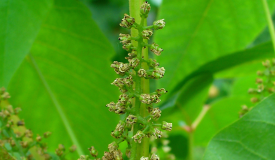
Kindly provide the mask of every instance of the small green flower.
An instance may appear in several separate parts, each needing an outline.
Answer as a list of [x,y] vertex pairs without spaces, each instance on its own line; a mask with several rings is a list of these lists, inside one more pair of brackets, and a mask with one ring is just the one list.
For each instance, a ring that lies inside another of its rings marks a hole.
[[169,123],[165,121],[163,121],[161,129],[162,128],[164,130],[171,131],[172,129],[172,123]]
[[120,25],[122,27],[130,29],[135,22],[135,19],[134,18],[129,16],[128,14],[124,14],[124,17],[121,22]]
[[155,30],[161,29],[165,27],[165,23],[164,19],[159,19],[161,20],[154,21],[153,24]]
[[147,18],[151,8],[150,4],[146,1],[146,2],[141,5],[140,12],[140,16],[146,18]]

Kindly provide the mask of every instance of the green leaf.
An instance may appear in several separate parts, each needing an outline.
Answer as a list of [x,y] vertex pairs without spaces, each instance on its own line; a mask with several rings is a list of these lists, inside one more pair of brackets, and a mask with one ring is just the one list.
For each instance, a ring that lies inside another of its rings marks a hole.
[[[217,1],[211,0],[202,0],[198,1],[188,0],[184,1],[172,0],[164,0],[160,8],[159,19],[165,18],[166,24],[164,29],[156,33],[155,40],[164,50],[163,54],[157,58],[161,65],[165,67],[166,71],[166,78],[159,80],[160,85],[168,90],[175,87],[178,82],[192,72],[202,65],[217,58],[246,48],[257,36],[264,28],[266,24],[266,20],[262,2],[260,1],[242,0],[230,0],[232,1],[222,0]],[[274,0],[269,1],[270,10],[273,10],[275,4]],[[215,66],[215,68],[219,68],[219,66]]]
[[[172,91],[169,91],[170,94],[167,97],[168,100],[164,103],[161,105],[162,107],[168,105],[165,103],[168,103],[167,101],[170,101],[169,103],[172,103],[168,106],[170,106],[174,105],[173,102],[175,102],[177,96],[182,88],[183,87],[193,78],[199,75],[204,74],[206,73],[215,75],[217,73],[230,68],[243,64],[257,60],[263,60],[261,59],[271,58],[274,56],[273,49],[271,42],[268,42],[246,50],[235,53],[228,55],[223,56],[207,63],[203,65],[180,81],[174,88]],[[239,69],[239,73],[243,71]],[[171,100],[175,99],[172,102]]]
[[275,129],[275,116],[274,118],[275,111],[274,107],[275,103],[275,93],[261,102],[254,108],[242,118],[237,121],[231,125],[225,128],[214,137],[210,142],[206,150],[204,158],[206,160],[214,160],[218,159],[229,160],[240,160],[247,159],[251,160],[268,159],[275,159],[275,154],[274,150],[275,146],[275,135],[274,137]]
[[220,130],[226,126],[230,124],[236,120],[239,119],[239,111],[243,108],[240,106],[247,104],[248,101],[249,103],[249,98],[240,96],[234,96],[232,97],[226,97],[220,100],[215,102],[212,104],[210,104],[210,108],[198,126],[194,133],[194,141],[195,145],[202,146],[206,146],[214,135]]
[[11,102],[15,106],[22,107],[22,117],[25,121],[28,128],[32,129],[34,133],[42,134],[46,131],[50,130],[53,134],[47,141],[52,152],[57,147],[59,143],[64,144],[67,148],[73,144],[77,145],[78,150],[78,154],[88,153],[88,147],[93,145],[102,155],[104,150],[106,150],[109,143],[113,141],[110,133],[115,126],[119,116],[109,112],[104,105],[118,98],[118,89],[110,84],[115,78],[115,74],[110,67],[110,60],[114,52],[110,44],[99,29],[91,17],[90,11],[80,2],[73,0],[66,1],[60,0],[56,0],[54,5],[42,26],[29,54],[18,70],[9,87],[9,91],[12,96]]
[[[196,118],[203,106],[207,98],[209,88],[213,80],[213,78],[211,74],[202,74],[196,77],[195,77],[189,81],[188,82],[182,89],[174,98],[176,99],[175,104],[168,101],[163,105],[161,109],[164,110],[162,117],[164,119],[170,119],[175,122],[175,121],[178,122],[180,120],[184,120],[186,123],[191,124],[195,118]],[[170,107],[173,106],[175,107]]]
[[37,1],[29,0],[1,0],[0,3],[0,51],[0,86],[5,86],[6,88],[8,84],[13,75],[20,65],[27,54],[28,54],[41,26],[43,20],[47,14],[53,3],[53,0],[41,0]]

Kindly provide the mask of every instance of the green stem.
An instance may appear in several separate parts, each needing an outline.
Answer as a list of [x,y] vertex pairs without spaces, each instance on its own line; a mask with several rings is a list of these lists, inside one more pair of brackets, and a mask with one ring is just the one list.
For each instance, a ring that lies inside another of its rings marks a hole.
[[204,105],[206,106],[203,106],[202,110],[198,116],[192,124],[191,127],[192,132],[195,130],[204,117],[210,108],[210,106],[208,105]]
[[269,30],[273,45],[274,53],[275,51],[275,35],[274,28],[270,12],[268,6],[267,2],[266,0],[262,0],[263,6],[265,11],[266,17],[268,24],[268,26]]
[[[129,159],[134,160],[139,160],[141,156],[149,157],[149,138],[143,138],[141,143],[136,143],[132,141],[131,158]],[[145,23],[147,23],[146,19],[140,18],[140,6],[146,1],[144,0],[129,0],[130,14],[131,17],[135,18],[135,22],[141,26],[142,28],[148,24]],[[149,93],[149,80],[136,76],[135,83],[135,90],[138,94]],[[132,41],[133,47],[137,47],[137,58],[141,60],[143,58],[147,60],[148,60],[148,48],[143,48],[142,44],[147,41],[140,39],[137,41]],[[135,99],[135,112],[139,114],[141,117],[145,117],[149,114],[146,108],[146,105],[141,103],[136,97]],[[136,37],[140,36],[141,37],[140,32],[142,32],[138,30],[133,28],[131,30],[131,35],[132,37]],[[139,64],[138,69],[142,68],[146,70],[149,68],[147,64],[148,63],[143,63]],[[134,133],[135,135],[140,128],[141,130],[139,123],[138,123],[134,125],[133,135]]]

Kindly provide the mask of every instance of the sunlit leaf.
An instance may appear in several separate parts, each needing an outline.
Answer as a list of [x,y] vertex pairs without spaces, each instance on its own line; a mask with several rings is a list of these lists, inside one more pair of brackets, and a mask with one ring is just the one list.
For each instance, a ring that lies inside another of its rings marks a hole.
[[73,0],[66,1],[60,0],[56,0],[55,3],[42,26],[29,54],[17,72],[9,86],[9,91],[12,96],[11,102],[17,107],[22,107],[23,111],[21,116],[25,121],[28,128],[32,129],[34,133],[42,133],[49,130],[53,133],[48,142],[51,152],[60,143],[68,147],[73,144],[77,145],[79,154],[88,153],[87,148],[93,145],[102,155],[107,146],[112,140],[110,133],[115,126],[118,116],[109,112],[105,105],[111,101],[116,101],[118,94],[118,89],[110,84],[115,78],[115,74],[110,67],[110,59],[114,52],[110,44],[100,31],[95,22],[91,19],[91,15],[88,9],[80,2]]
[[[155,38],[156,41],[164,50],[163,54],[157,58],[161,65],[165,67],[166,71],[166,78],[159,80],[160,86],[163,86],[169,90],[175,87],[178,82],[202,65],[217,58],[246,48],[258,35],[264,28],[266,24],[266,20],[263,6],[261,1],[241,0],[220,0],[216,1],[212,0],[202,0],[198,1],[194,0],[186,0],[182,1],[174,0],[164,0],[160,8],[159,19],[165,18],[166,26],[161,32],[157,32]],[[269,1],[270,10],[273,10],[275,4],[274,0]],[[220,68],[218,65],[214,68]],[[239,59],[233,59],[237,61]]]
[[8,84],[13,75],[22,62],[25,57],[29,52],[36,37],[39,31],[42,22],[53,4],[53,0],[41,0],[37,1],[29,0],[1,0],[0,3],[0,65],[0,86],[5,86],[6,88]]
[[242,118],[237,121],[231,125],[225,128],[215,136],[210,142],[207,148],[204,158],[206,160],[216,160],[220,159],[227,160],[240,160],[247,159],[251,160],[268,159],[275,159],[275,154],[274,150],[275,146],[275,138],[274,134],[275,130],[275,116],[274,118],[275,110],[275,96],[274,94],[261,102],[254,108]]

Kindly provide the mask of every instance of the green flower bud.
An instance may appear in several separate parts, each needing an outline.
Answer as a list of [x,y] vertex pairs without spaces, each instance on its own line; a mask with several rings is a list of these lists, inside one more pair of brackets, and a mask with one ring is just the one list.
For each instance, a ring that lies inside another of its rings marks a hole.
[[151,112],[150,114],[154,117],[151,117],[156,120],[161,116],[161,110],[158,108],[154,108]]
[[136,51],[131,51],[133,52],[129,53],[128,54],[129,57],[126,57],[126,59],[131,59],[136,57],[137,56]]
[[116,108],[116,104],[114,102],[111,102],[105,106],[108,107],[110,112],[115,112]]
[[162,127],[160,127],[164,130],[171,131],[172,129],[172,123],[169,123],[165,121],[162,122]]
[[153,137],[154,135],[156,139],[159,138],[163,137],[162,136],[162,132],[156,128],[154,128]]
[[126,119],[126,122],[129,124],[135,124],[137,121],[137,117],[133,115],[129,115]]
[[133,84],[133,79],[131,75],[123,79],[124,83],[127,87],[131,87]]
[[124,44],[122,47],[123,49],[127,51],[131,51],[133,46],[132,43],[126,43],[128,44]]
[[127,72],[130,68],[128,63],[125,63],[125,64],[121,62],[114,61],[112,65],[111,63],[111,67],[114,68],[115,72],[118,74],[123,76],[124,74],[125,76],[125,72]]
[[94,147],[95,146],[91,146],[91,147],[87,149],[90,151],[91,156],[96,157],[97,157],[98,153],[97,149],[96,151]]
[[119,36],[121,37],[118,38],[121,42],[123,44],[131,43],[131,36],[128,34],[124,34],[120,33]]
[[262,64],[264,67],[269,68],[270,66],[270,61],[268,60],[264,61],[263,60]]
[[114,159],[113,154],[114,153],[108,152],[104,152],[104,157],[103,155],[102,160],[113,160]]
[[113,142],[109,144],[108,147],[109,151],[112,152],[116,151],[118,148],[118,146],[116,142]]
[[257,97],[253,97],[250,99],[252,103],[256,103],[260,101],[259,100]]
[[250,88],[248,91],[249,94],[258,94],[258,91],[256,89]]
[[146,2],[141,5],[140,12],[140,16],[146,18],[147,18],[151,8],[150,4],[146,1]]
[[160,46],[155,43],[154,43],[150,46],[150,50],[155,54],[158,56],[162,54],[160,53],[164,50],[163,49],[159,47]]
[[262,84],[263,82],[264,81],[260,78],[257,78],[256,81],[257,84]]
[[142,103],[149,104],[153,103],[152,102],[151,99],[150,94],[141,94],[139,98],[140,99]]
[[154,21],[153,24],[155,30],[161,29],[164,28],[165,24],[165,23],[164,19],[159,19],[161,20]]
[[160,160],[160,159],[156,154],[152,154],[152,155],[150,159],[151,160]]
[[140,159],[141,160],[149,160],[149,158],[147,157],[142,156]]
[[142,33],[142,37],[145,39],[149,39],[149,37],[151,37],[153,33],[152,30],[148,29],[147,30],[143,30]]
[[141,77],[146,77],[147,75],[146,70],[142,69],[139,69],[138,72],[138,76]]
[[140,61],[138,58],[135,58],[127,60],[129,61],[129,65],[131,68],[135,68],[139,65]]
[[135,19],[134,18],[129,16],[128,14],[124,14],[124,17],[121,22],[120,25],[122,27],[130,29],[135,22]]
[[145,136],[145,134],[141,131],[140,130],[131,138],[133,138],[135,142],[141,143],[141,141]]
[[87,155],[81,155],[79,159],[77,160],[88,160],[89,156]]
[[159,95],[151,95],[150,98],[152,103],[159,103],[161,101],[158,96]]
[[76,148],[77,149],[76,145],[72,145],[69,149],[70,152],[75,152]]
[[126,109],[124,104],[119,101],[118,100],[118,104],[117,102],[115,108],[115,113],[118,114],[124,114]]
[[114,158],[114,160],[123,160],[122,156],[122,152],[119,150],[117,150],[113,152]]
[[119,97],[120,102],[124,104],[126,104],[129,98],[130,97],[126,94],[121,94]]
[[157,89],[156,91],[158,96],[160,96],[168,92],[163,88],[160,89]]
[[150,67],[154,68],[159,66],[159,62],[158,64],[157,61],[155,59],[151,59],[151,57],[148,61],[148,63],[149,67]]

